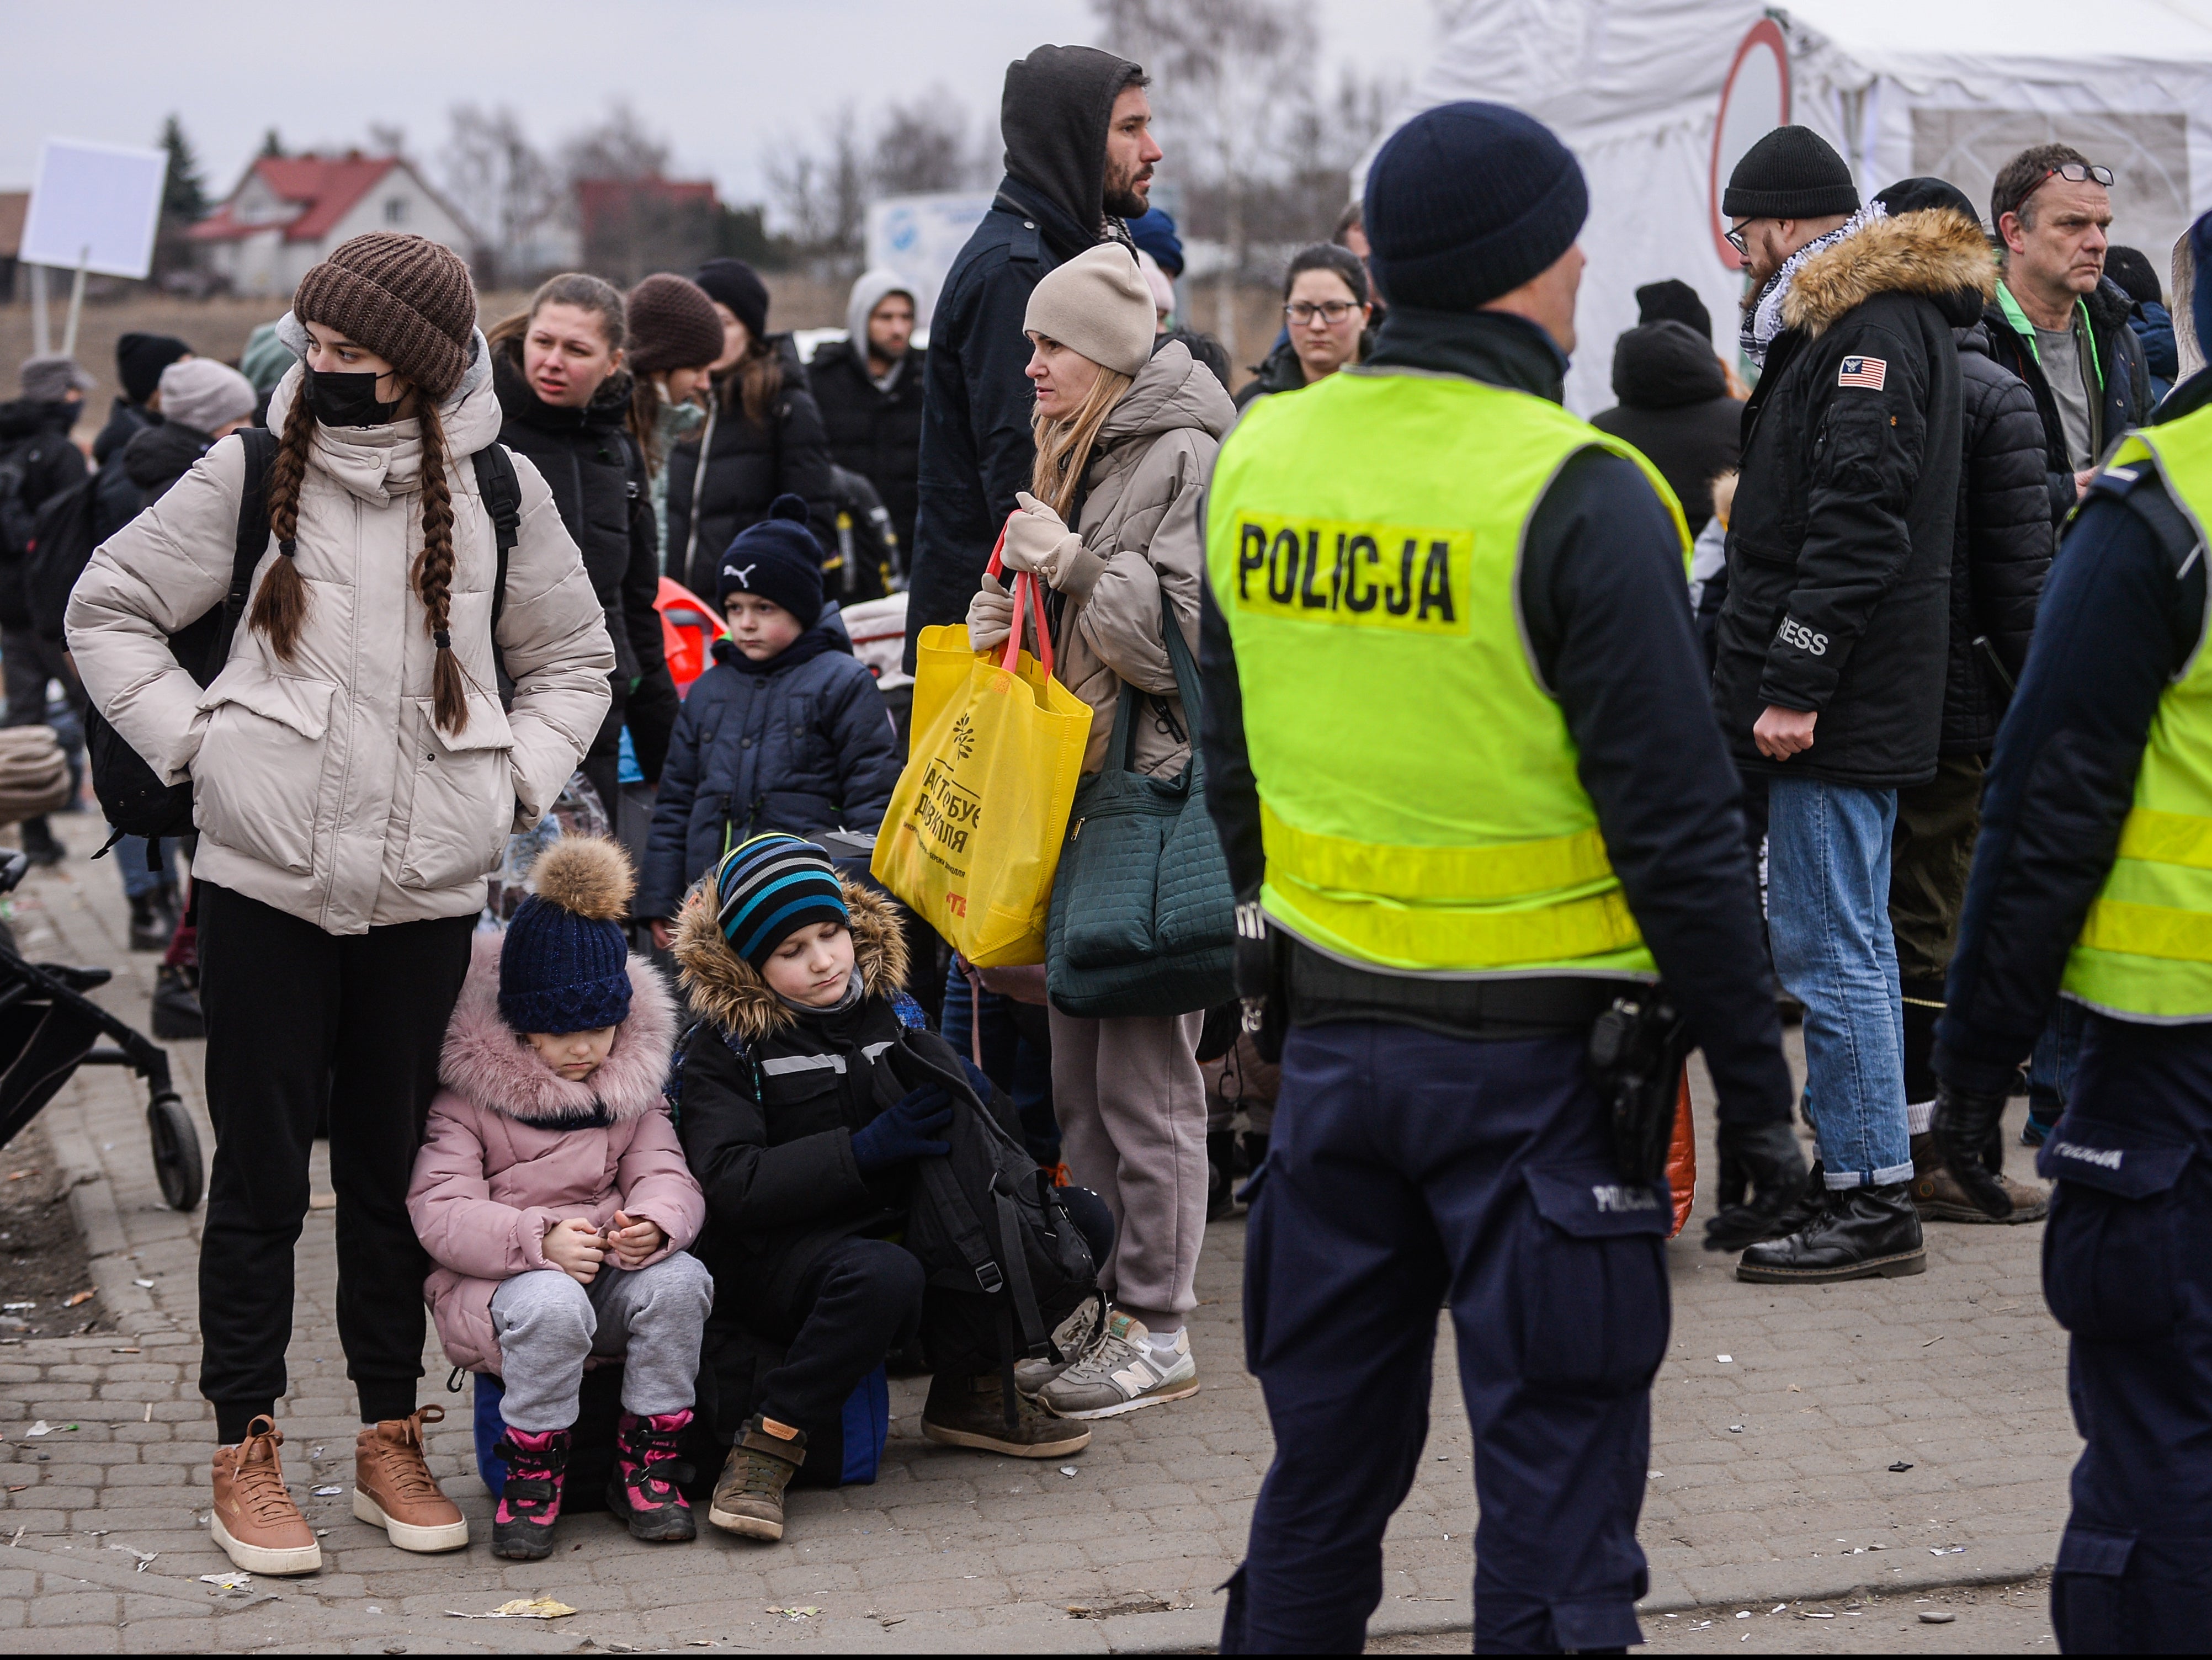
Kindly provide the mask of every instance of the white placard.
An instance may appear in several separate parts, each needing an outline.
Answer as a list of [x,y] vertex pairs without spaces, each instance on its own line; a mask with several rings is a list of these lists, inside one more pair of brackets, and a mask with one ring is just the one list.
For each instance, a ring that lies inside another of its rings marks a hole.
[[18,257],[22,262],[73,270],[81,264],[91,273],[137,279],[149,276],[168,159],[165,151],[51,138],[43,143]]
[[870,205],[866,217],[866,258],[869,267],[890,270],[908,283],[913,292],[918,324],[928,326],[942,283],[965,243],[991,207],[994,194],[987,192],[908,195],[882,198]]

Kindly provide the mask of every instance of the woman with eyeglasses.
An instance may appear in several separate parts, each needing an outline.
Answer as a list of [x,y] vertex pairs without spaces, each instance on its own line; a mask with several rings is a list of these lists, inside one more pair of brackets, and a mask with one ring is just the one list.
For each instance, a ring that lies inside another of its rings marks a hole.
[[1304,249],[1291,259],[1285,278],[1284,316],[1287,334],[1255,372],[1257,376],[1237,394],[1239,410],[1261,396],[1303,387],[1360,361],[1369,343],[1365,331],[1374,312],[1365,269],[1358,257],[1346,247],[1322,242]]

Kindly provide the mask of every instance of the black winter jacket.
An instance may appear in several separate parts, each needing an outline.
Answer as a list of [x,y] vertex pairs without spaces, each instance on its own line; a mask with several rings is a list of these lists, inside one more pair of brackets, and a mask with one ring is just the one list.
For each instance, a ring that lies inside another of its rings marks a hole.
[[665,670],[665,652],[654,601],[660,567],[644,459],[626,424],[633,383],[627,371],[609,377],[588,405],[580,408],[556,407],[539,398],[523,377],[521,342],[510,339],[493,349],[494,384],[505,417],[499,441],[531,460],[545,480],[565,527],[577,544],[616,649],[617,707],[633,680]]
[[134,404],[119,395],[113,399],[109,418],[94,441],[92,457],[100,477],[95,494],[94,532],[97,542],[104,542],[134,519],[148,501],[143,488],[129,477],[123,458],[131,442],[148,430],[159,429],[165,423],[161,414]]
[[133,436],[119,454],[120,471],[138,496],[130,517],[157,501],[204,455],[215,441],[206,434],[173,422],[165,422],[143,429]]
[[[2102,376],[2103,397],[2094,407],[2100,460],[2128,429],[2146,423],[2155,403],[2142,344],[2127,321],[2134,302],[2108,277],[2082,301]],[[1999,301],[1991,301],[1983,316],[1993,360],[2027,383],[2033,397],[2045,434],[2047,488],[2053,525],[2061,526],[2077,502],[2074,465],[2065,436],[2063,418],[2032,344],[2013,327]]]
[[808,380],[820,411],[833,461],[869,480],[889,513],[904,557],[910,562],[914,540],[927,352],[910,349],[889,392],[878,391],[868,372],[864,350],[846,340],[822,345],[808,367]]
[[[1948,661],[1940,748],[1944,755],[1989,754],[2009,696],[2004,682],[2018,683],[2056,540],[2047,513],[2043,429],[2027,386],[1990,356],[1984,324],[1958,331],[1965,441],[1952,563]],[[2002,668],[2002,682],[1989,660],[1992,652]]]
[[[1744,412],[1741,462],[1727,542],[1729,591],[1715,630],[1714,696],[1723,729],[1741,765],[1756,771],[1879,790],[1921,782],[1935,774],[1945,686],[1951,562],[1962,455],[1960,370],[1952,330],[1976,320],[1994,273],[1985,239],[1962,214],[1929,209],[1875,222],[1814,255],[1798,271],[1759,386]],[[1784,763],[1766,760],[1753,745],[1753,726],[1769,705],[1819,714],[1813,746]]]
[[[764,520],[778,494],[799,494],[810,506],[810,526],[826,557],[836,550],[833,465],[819,409],[789,336],[775,337],[783,380],[769,423],[756,423],[745,414],[739,382],[733,375],[719,383],[708,426],[672,447],[668,459],[667,523],[670,548],[668,571],[711,604],[722,556],[738,533]],[[704,487],[697,487],[702,446],[706,452]],[[698,529],[694,537],[695,487],[697,490]]]
[[0,404],[0,627],[22,629],[33,626],[24,588],[23,562],[35,514],[45,501],[85,479],[89,471],[84,457],[69,436],[81,406],[71,402],[19,399]]
[[1713,516],[1712,483],[1716,476],[1737,465],[1744,404],[1729,395],[1725,374],[1710,341],[1683,323],[1666,319],[1625,331],[1617,340],[1611,378],[1618,404],[1591,417],[1592,425],[1634,446],[1662,473],[1682,507],[1691,535],[1696,536]]

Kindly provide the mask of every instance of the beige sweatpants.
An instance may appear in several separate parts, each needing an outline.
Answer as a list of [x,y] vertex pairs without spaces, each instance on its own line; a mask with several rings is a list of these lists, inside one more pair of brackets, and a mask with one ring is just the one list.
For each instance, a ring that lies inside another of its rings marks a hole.
[[1117,1238],[1111,1262],[1101,1265],[1100,1284],[1118,1306],[1156,1329],[1173,1330],[1195,1304],[1194,1275],[1206,1221],[1209,1177],[1205,1143],[1207,1114],[1204,1082],[1194,1054],[1203,1026],[1203,1013],[1097,1020],[1069,1017],[1050,1009],[1054,1104],[1062,1135],[1062,1154],[1074,1182],[1099,1193],[1116,1219]]

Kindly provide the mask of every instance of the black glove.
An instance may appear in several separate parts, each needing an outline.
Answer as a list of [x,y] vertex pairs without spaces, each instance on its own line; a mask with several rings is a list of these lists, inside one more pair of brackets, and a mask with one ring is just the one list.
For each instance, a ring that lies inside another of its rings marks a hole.
[[2002,1183],[1986,1164],[1989,1146],[1998,1138],[2006,1098],[2002,1093],[1961,1091],[1940,1081],[1931,1127],[1937,1147],[1954,1180],[1978,1207],[1996,1220],[2010,1216],[2014,1202]]
[[[1721,1121],[1716,1136],[1721,1166],[1722,1209],[1707,1225],[1705,1249],[1731,1251],[1793,1231],[1788,1225],[1806,1193],[1809,1176],[1794,1128],[1787,1119],[1749,1124]],[[1730,1203],[1748,1185],[1748,1197]]]
[[932,1138],[949,1127],[952,1111],[951,1098],[941,1084],[929,1083],[913,1090],[853,1135],[852,1146],[856,1164],[864,1176],[925,1157],[943,1156],[950,1152],[950,1142]]

